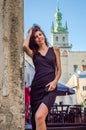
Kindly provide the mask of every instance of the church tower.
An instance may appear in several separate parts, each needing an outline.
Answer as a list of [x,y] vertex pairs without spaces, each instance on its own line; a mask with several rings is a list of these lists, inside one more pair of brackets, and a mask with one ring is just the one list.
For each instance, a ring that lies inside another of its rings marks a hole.
[[62,13],[60,11],[59,6],[56,10],[55,17],[55,26],[53,22],[52,21],[51,32],[51,45],[54,46],[58,46],[56,47],[60,48],[61,60],[62,70],[62,74],[60,79],[60,83],[61,82],[66,84],[69,78],[69,68],[68,70],[69,62],[69,56],[72,46],[73,45],[69,45],[68,36],[69,33],[68,32],[67,22],[65,23],[65,27],[62,26]]
[[67,22],[65,23],[65,27],[62,26],[62,15],[59,9],[59,6],[57,10],[56,8],[55,18],[56,22],[54,26],[54,24],[52,21],[51,32],[51,44],[54,46],[56,46],[60,48],[61,54],[62,55],[68,55],[68,52],[71,50],[72,46],[73,45],[69,45],[68,40],[68,31]]

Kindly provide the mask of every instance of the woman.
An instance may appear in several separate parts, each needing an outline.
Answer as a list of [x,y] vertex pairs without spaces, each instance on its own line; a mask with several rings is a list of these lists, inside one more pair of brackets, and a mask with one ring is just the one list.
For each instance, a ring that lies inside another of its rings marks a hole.
[[[56,92],[57,90],[56,86],[61,75],[61,68],[60,53],[59,49],[54,47],[48,47],[48,43],[46,37],[44,33],[39,26],[35,25],[33,25],[33,27],[29,29],[28,35],[26,39],[23,44],[24,51],[31,57],[32,57],[35,68],[35,73],[31,86],[31,99],[32,117],[32,126],[33,130],[46,130],[46,121],[48,113],[55,100],[56,96]],[[57,72],[56,70],[57,68]]]

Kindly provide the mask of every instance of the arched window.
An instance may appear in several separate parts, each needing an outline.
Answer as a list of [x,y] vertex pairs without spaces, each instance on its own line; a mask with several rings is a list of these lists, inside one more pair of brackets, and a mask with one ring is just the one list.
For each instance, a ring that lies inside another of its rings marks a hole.
[[68,56],[68,54],[67,50],[64,50],[62,54],[62,56]]

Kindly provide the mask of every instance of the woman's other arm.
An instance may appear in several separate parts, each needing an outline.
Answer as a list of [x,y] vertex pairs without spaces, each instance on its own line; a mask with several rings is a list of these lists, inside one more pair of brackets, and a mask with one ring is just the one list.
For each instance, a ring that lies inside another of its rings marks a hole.
[[56,83],[58,83],[59,78],[60,80],[61,72],[61,65],[60,52],[59,48],[55,47],[54,46],[54,50],[56,57],[56,66],[57,70],[55,80]]

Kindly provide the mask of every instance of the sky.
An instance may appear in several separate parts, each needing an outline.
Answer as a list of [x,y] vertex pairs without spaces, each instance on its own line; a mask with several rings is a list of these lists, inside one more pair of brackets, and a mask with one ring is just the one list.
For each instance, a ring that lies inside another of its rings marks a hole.
[[50,39],[51,29],[52,21],[53,21],[55,25],[55,18],[54,16],[56,12],[56,10],[59,4],[60,13],[61,11],[62,15],[62,25],[64,28],[66,20],[67,22],[69,35],[68,36],[69,45],[71,44],[73,45],[72,50],[73,51],[86,51],[86,18],[86,0],[24,0],[24,37],[28,36],[27,35],[27,32],[30,27],[34,24],[35,24],[39,25],[44,32],[46,36],[49,43],[50,43]]

